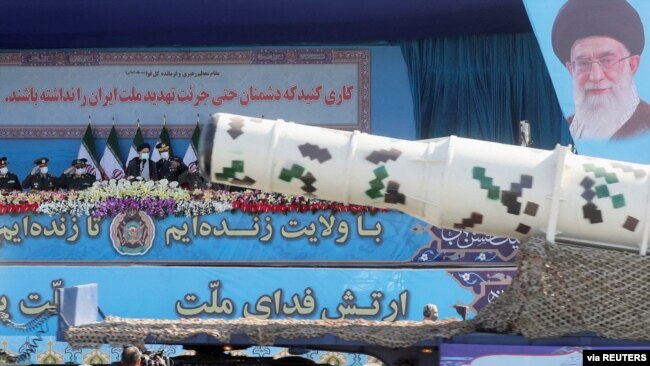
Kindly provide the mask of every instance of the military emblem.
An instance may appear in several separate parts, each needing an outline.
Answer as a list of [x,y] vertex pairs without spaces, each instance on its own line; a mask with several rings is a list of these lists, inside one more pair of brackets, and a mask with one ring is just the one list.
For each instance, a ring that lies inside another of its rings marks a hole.
[[152,246],[155,235],[155,227],[150,216],[142,211],[129,210],[115,216],[110,227],[110,235],[113,246],[117,252],[123,255],[144,255]]

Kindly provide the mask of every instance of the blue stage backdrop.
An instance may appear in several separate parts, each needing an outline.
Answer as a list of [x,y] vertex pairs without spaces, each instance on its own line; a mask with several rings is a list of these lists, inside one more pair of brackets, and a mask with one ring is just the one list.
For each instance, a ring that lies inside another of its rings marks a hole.
[[86,126],[91,119],[98,154],[102,154],[112,123],[116,125],[122,161],[126,160],[139,119],[145,141],[154,145],[165,120],[170,131],[174,152],[184,154],[197,120],[203,123],[215,112],[225,112],[269,118],[279,118],[301,123],[360,130],[397,138],[411,139],[415,137],[413,110],[406,67],[398,45],[358,45],[354,47],[246,48],[190,49],[181,51],[147,50],[122,52],[92,50],[0,52],[0,137],[2,141],[0,156],[9,156],[10,170],[23,179],[33,167],[32,161],[41,156],[51,157],[50,172],[59,176],[76,156]]

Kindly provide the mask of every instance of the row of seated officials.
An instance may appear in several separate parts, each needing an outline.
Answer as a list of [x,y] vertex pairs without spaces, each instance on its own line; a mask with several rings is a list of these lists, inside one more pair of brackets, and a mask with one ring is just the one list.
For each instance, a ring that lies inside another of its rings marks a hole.
[[[27,177],[21,182],[16,175],[9,171],[7,157],[0,157],[0,190],[21,191],[25,189],[33,191],[74,190],[78,191],[90,188],[97,180],[95,174],[89,174],[87,170],[87,159],[81,158],[72,160],[71,165],[58,177],[51,175],[48,170],[49,159],[45,156],[34,160],[35,166]],[[226,186],[209,183],[200,175],[196,163],[190,164],[190,168],[184,164],[181,158],[176,156],[170,156],[168,144],[158,143],[156,147],[162,158],[156,162],[149,160],[150,144],[144,143],[137,147],[138,156],[130,160],[127,165],[126,177],[130,180],[134,180],[140,178],[144,180],[158,180],[165,179],[178,182],[181,187],[192,190],[209,188],[216,189],[226,189]]]

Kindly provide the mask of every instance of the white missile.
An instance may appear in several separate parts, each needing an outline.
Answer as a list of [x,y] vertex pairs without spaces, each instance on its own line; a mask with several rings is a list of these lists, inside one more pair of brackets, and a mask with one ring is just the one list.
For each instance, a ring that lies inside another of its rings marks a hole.
[[399,210],[440,227],[525,239],[533,235],[544,235],[550,241],[599,246],[636,251],[646,255],[650,233],[650,166],[577,155],[561,145],[550,151],[462,138],[454,136],[424,141],[409,141],[285,122],[219,113],[214,115],[202,131],[200,162],[203,173],[215,182],[269,191],[303,195],[327,200]]

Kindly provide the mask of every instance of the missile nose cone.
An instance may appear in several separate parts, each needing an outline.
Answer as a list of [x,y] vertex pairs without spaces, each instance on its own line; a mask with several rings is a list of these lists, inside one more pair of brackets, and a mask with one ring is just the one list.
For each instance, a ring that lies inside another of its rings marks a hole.
[[216,133],[216,128],[217,118],[213,116],[205,125],[201,132],[198,149],[199,159],[198,163],[201,175],[205,178],[209,180],[212,174],[211,170],[212,168],[212,157],[215,133]]

